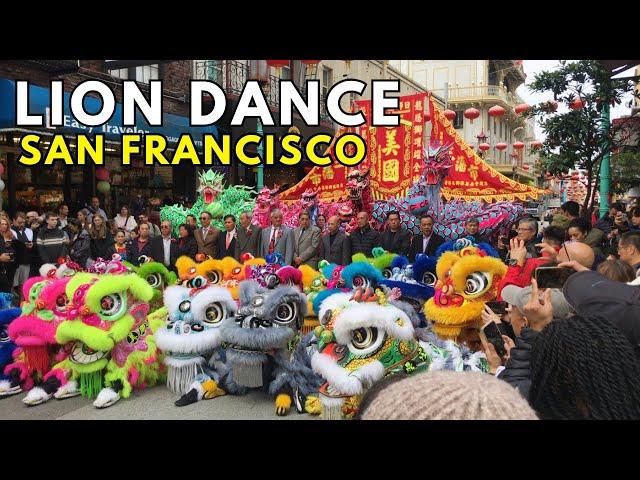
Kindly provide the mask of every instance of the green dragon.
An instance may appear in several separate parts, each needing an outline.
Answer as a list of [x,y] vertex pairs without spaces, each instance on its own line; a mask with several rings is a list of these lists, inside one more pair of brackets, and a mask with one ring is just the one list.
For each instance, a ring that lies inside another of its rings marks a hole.
[[163,206],[160,211],[161,221],[167,220],[171,222],[174,236],[178,237],[180,224],[186,223],[187,215],[194,215],[200,227],[199,219],[201,212],[206,211],[212,215],[213,219],[212,224],[220,230],[224,230],[223,215],[232,214],[237,219],[242,211],[253,211],[255,204],[255,191],[249,187],[241,185],[235,185],[223,186],[224,174],[210,170],[203,173],[198,173],[199,178],[198,197],[192,207],[188,209],[181,205]]

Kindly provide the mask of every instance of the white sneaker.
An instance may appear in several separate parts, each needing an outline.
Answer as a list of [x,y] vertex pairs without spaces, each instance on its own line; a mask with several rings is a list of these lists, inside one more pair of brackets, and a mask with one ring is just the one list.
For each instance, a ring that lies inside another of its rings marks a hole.
[[29,406],[33,406],[41,404],[49,400],[52,396],[39,387],[35,387],[30,390],[22,401]]
[[69,398],[80,395],[81,393],[79,389],[75,380],[70,380],[64,385],[57,389],[53,396],[57,399],[64,399]]
[[110,406],[114,404],[121,399],[120,394],[116,392],[112,389],[108,387],[101,389],[96,399],[93,403],[94,406],[98,408],[105,408]]

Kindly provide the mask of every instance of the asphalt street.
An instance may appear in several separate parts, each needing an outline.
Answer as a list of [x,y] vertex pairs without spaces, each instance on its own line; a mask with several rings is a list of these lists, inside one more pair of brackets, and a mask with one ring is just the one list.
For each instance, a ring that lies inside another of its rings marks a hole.
[[184,420],[305,420],[316,418],[305,414],[298,414],[293,407],[286,417],[278,417],[275,413],[274,398],[266,393],[254,391],[244,396],[224,396],[202,401],[185,407],[176,407],[173,403],[178,397],[162,385],[150,389],[134,391],[128,399],[122,399],[114,405],[105,409],[97,409],[92,405],[92,401],[81,396],[60,400],[53,398],[44,404],[29,407],[22,403],[23,393],[5,398],[0,398],[0,420],[52,420],[56,419],[71,420],[165,420],[169,419]]

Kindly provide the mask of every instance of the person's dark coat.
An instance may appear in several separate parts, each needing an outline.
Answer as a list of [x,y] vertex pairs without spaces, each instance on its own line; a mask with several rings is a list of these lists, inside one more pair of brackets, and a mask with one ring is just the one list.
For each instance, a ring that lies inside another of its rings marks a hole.
[[440,236],[435,233],[432,233],[427,246],[426,250],[423,250],[423,234],[413,235],[411,241],[409,252],[409,260],[413,262],[417,254],[425,254],[429,256],[435,256],[436,251],[440,245],[441,245],[445,242],[444,238]]
[[110,260],[112,256],[115,252],[114,245],[114,241],[113,237],[109,231],[107,231],[104,238],[91,238],[90,242],[91,244],[91,256],[95,261],[99,258],[106,260]]
[[[86,267],[87,261],[91,255],[91,240],[87,231],[83,229],[74,240],[71,241],[69,245],[69,256],[72,261],[75,262],[82,267]],[[72,234],[71,238],[73,238]]]
[[340,265],[347,265],[351,263],[351,257],[350,238],[344,233],[338,230],[332,244],[330,240],[330,231],[322,237],[322,257],[330,263],[334,263]]
[[241,225],[236,226],[237,232],[236,245],[234,257],[239,261],[242,254],[245,253],[249,253],[255,257],[259,257],[259,251],[261,235],[261,226],[251,224],[248,231]]
[[198,245],[196,240],[194,236],[189,236],[187,237],[183,237],[178,239],[176,243],[176,258],[183,256],[188,256],[194,260],[198,250]]
[[220,232],[219,237],[218,235],[216,250],[218,259],[222,259],[226,257],[231,257],[235,258],[237,238],[234,235],[227,250],[226,245],[227,231],[225,230]]
[[127,245],[127,255],[129,262],[136,266],[140,266],[139,257],[143,256],[153,257],[151,247],[151,238],[144,244],[142,249],[139,248],[139,244],[138,239],[130,240]]
[[[151,256],[154,261],[164,264],[164,240],[162,235],[155,237],[151,239]],[[178,251],[177,242],[173,238],[169,248],[170,264],[164,266],[170,267],[174,265],[176,260],[178,257],[177,253]]]
[[372,248],[381,246],[381,236],[377,231],[368,226],[362,229],[358,228],[350,234],[350,257],[357,253],[362,253],[368,257],[372,257]]
[[381,236],[381,245],[386,251],[400,255],[406,256],[408,255],[411,241],[411,235],[409,231],[401,228],[401,229],[394,233],[389,230],[384,231]]
[[521,331],[519,337],[516,337],[515,346],[510,352],[510,357],[505,366],[505,369],[497,377],[505,381],[517,389],[525,399],[529,399],[529,390],[531,385],[530,364],[530,358],[533,343],[539,332],[525,326]]

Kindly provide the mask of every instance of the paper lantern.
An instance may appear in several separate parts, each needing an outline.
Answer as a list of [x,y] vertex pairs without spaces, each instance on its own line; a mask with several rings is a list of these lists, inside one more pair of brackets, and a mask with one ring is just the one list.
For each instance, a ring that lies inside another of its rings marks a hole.
[[101,181],[105,181],[109,180],[110,173],[109,172],[105,167],[100,167],[96,169],[95,175],[97,180]]
[[429,122],[431,121],[431,117],[429,112],[425,112],[424,117],[423,116],[425,123],[427,122]]
[[99,181],[97,184],[97,190],[101,193],[105,194],[109,192],[110,190],[110,184],[106,181]]
[[523,170],[528,171],[530,168],[530,166],[528,165],[524,165],[522,166]]
[[495,117],[499,117],[503,116],[506,112],[506,110],[502,107],[498,105],[494,105],[496,106],[491,107],[488,111],[489,116]]
[[502,142],[497,144],[496,143],[495,147],[497,150],[502,151],[506,149],[507,148],[507,144]]
[[473,120],[478,118],[480,115],[480,111],[477,109],[472,107],[467,109],[466,109],[463,114],[465,118],[469,119],[471,124],[472,122],[473,124]]
[[301,64],[302,63],[307,66],[311,66],[316,65],[322,60],[301,60]]
[[4,191],[5,187],[5,183],[0,178],[0,192]]
[[570,103],[569,108],[573,110],[577,110],[583,108],[585,104],[585,103],[582,99],[578,97]]
[[4,174],[5,169],[4,164],[0,163],[0,175]]
[[455,119],[456,115],[455,111],[449,110],[451,109],[446,109],[443,113],[446,118],[450,121],[452,121]]
[[526,145],[522,142],[518,141],[513,144],[513,148],[519,150],[521,150]]
[[530,142],[530,147],[536,149],[537,149],[541,148],[543,144],[541,141],[538,140]]
[[278,69],[289,65],[290,61],[291,60],[267,60],[267,65],[271,66],[269,67],[274,67]]
[[480,143],[478,147],[481,151],[486,151],[490,149],[490,145],[487,143]]
[[514,109],[515,113],[519,115],[525,112],[531,108],[531,107],[529,104],[525,103],[517,105]]

